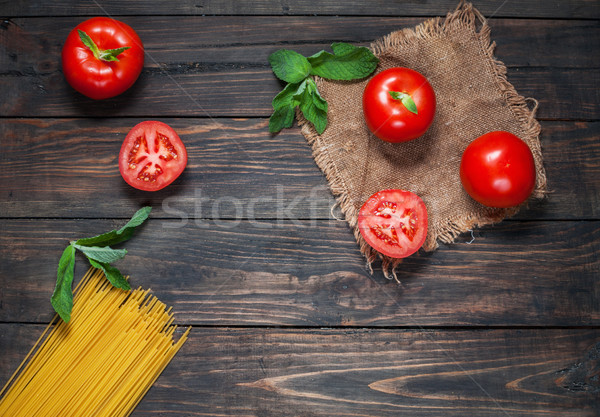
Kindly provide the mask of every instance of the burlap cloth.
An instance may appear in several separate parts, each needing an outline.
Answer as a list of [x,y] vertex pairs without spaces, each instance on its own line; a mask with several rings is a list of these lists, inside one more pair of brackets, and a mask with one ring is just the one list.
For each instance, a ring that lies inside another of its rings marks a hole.
[[332,191],[366,258],[369,268],[380,257],[385,277],[395,276],[400,260],[389,258],[375,251],[364,241],[357,227],[358,213],[364,202],[376,191],[395,188],[412,191],[422,198],[428,210],[428,233],[423,249],[430,252],[438,247],[438,242],[451,243],[460,234],[476,227],[495,223],[515,214],[520,207],[505,209],[486,208],[470,198],[460,184],[459,167],[462,154],[468,144],[482,134],[496,130],[509,131],[524,140],[532,150],[537,170],[537,179],[532,198],[540,198],[546,193],[546,181],[539,138],[540,126],[534,117],[536,102],[532,111],[524,97],[520,96],[506,79],[506,67],[493,56],[494,43],[490,42],[490,30],[484,17],[469,3],[461,2],[456,10],[443,18],[430,19],[412,29],[398,30],[373,43],[370,48],[381,61],[375,73],[391,67],[400,66],[415,69],[427,77],[436,92],[437,108],[434,122],[424,136],[410,142],[395,144],[384,142],[372,135],[365,124],[362,108],[362,94],[368,79],[351,82],[332,81],[317,79],[318,89],[329,105],[327,130],[320,136],[304,118],[299,117],[302,132],[312,146],[314,159],[326,176]]

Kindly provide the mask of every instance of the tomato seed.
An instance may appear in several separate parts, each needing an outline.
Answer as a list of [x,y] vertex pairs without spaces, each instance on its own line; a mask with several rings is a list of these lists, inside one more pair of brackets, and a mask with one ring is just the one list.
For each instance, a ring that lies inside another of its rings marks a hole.
[[391,245],[400,247],[400,243],[399,240],[398,235],[394,227],[389,225],[375,225],[370,227],[371,231],[375,234],[375,236],[384,242]]

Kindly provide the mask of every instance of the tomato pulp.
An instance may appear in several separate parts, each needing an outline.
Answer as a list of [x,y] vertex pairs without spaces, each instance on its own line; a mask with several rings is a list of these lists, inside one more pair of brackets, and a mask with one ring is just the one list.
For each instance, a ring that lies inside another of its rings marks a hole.
[[423,244],[426,238],[428,222],[426,207],[420,197],[409,191],[391,189],[377,192],[368,199],[359,211],[358,224],[360,233],[368,244],[380,253],[393,258],[404,258],[416,252]]
[[522,204],[529,196],[535,187],[536,175],[535,165],[532,153],[528,145],[515,135],[504,131],[493,131],[479,137],[469,144],[463,153],[460,166],[460,176],[463,187],[471,197],[480,203],[489,207],[505,208]]
[[170,126],[158,121],[144,121],[133,127],[126,137],[122,145],[119,156],[119,169],[122,176],[127,183],[138,189],[146,191],[157,191],[172,183],[183,171],[187,164],[187,152],[185,147],[178,135]]
[[434,91],[427,79],[420,73],[409,68],[395,67],[383,71],[375,75],[368,83],[363,93],[363,110],[366,123],[371,132],[381,139],[392,143],[410,141],[423,135],[427,130],[433,121],[436,108],[436,99]]
[[141,72],[144,62],[144,48],[141,40],[134,30],[125,23],[106,17],[95,17],[81,23],[72,30],[66,40],[62,50],[62,66],[64,75],[69,84],[76,90],[93,99],[105,99],[121,94],[133,85]]

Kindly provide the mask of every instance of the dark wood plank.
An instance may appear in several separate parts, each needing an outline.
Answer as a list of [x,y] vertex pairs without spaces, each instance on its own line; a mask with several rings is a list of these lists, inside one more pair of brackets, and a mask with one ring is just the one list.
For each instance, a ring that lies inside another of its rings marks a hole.
[[[283,87],[268,68],[247,69],[242,66],[234,69],[223,68],[220,64],[206,68],[192,64],[191,67],[177,65],[173,68],[145,69],[136,83],[131,89],[117,97],[99,102],[87,98],[77,93],[68,86],[61,73],[37,76],[7,75],[0,78],[0,92],[6,99],[0,106],[0,115],[11,117],[170,117],[180,116],[213,118],[218,117],[267,117],[272,113],[271,100]],[[539,102],[538,117],[545,120],[598,120],[600,102],[598,98],[600,81],[599,71],[591,69],[550,69],[545,68],[519,68],[509,72],[508,79],[522,96],[536,98]]]
[[[267,56],[280,47],[293,48],[307,54],[314,53],[333,41],[340,40],[365,44],[400,27],[412,26],[419,20],[350,18],[344,19],[322,18],[318,19],[300,18],[276,22],[264,17],[241,22],[239,18],[217,17],[204,20],[200,18],[137,18],[128,20],[139,32],[147,47],[148,57],[145,69],[134,87],[117,98],[99,102],[87,99],[72,90],[67,84],[60,69],[60,51],[67,33],[79,21],[73,18],[19,19],[6,24],[0,42],[7,52],[0,61],[0,92],[6,99],[0,106],[0,115],[26,117],[47,116],[191,116],[206,117],[229,116],[269,116],[271,99],[282,87],[267,65]],[[537,98],[540,102],[539,117],[546,119],[575,119],[596,120],[598,116],[598,77],[600,29],[598,22],[527,22],[512,20],[498,24],[498,58],[516,67],[509,70],[509,79],[521,94]],[[528,44],[527,54],[518,46]],[[573,51],[587,51],[575,55]]]
[[[382,15],[419,16],[444,15],[448,12],[454,10],[459,2],[455,0],[447,0],[431,2],[386,1],[368,2],[357,0],[344,1],[324,0],[317,2],[304,0],[296,1],[279,1],[271,0],[239,1],[181,0],[175,2],[142,0],[128,1],[125,6],[116,0],[98,2],[93,0],[65,0],[49,2],[41,1],[18,2],[2,1],[3,15],[7,17],[18,16],[111,15],[206,15],[216,14],[251,15],[273,15],[277,16],[298,15]],[[600,13],[597,2],[593,0],[572,0],[548,3],[541,7],[539,1],[533,0],[520,1],[512,0],[500,2],[495,0],[476,0],[472,2],[485,16],[504,17],[586,18],[600,18]]]
[[568,68],[598,68],[600,63],[599,49],[600,39],[600,21],[548,20],[508,19],[493,19],[488,22],[491,29],[491,38],[496,44],[495,55],[509,67],[524,66],[540,66]]
[[[186,66],[199,68],[217,64],[225,66],[243,65],[264,66],[269,53],[279,47],[297,50],[305,55],[311,55],[337,41],[357,43],[365,45],[393,31],[418,25],[425,19],[392,17],[288,17],[281,19],[266,17],[229,17],[225,16],[203,17],[132,17],[123,20],[138,31],[148,54],[145,66],[153,68],[179,64],[183,70]],[[599,68],[600,56],[596,53],[600,40],[600,21],[569,20],[492,19],[490,23],[492,38],[497,44],[496,53],[507,66],[543,66],[569,68]],[[77,18],[54,18],[50,19],[12,19],[5,22],[0,33],[0,45],[6,49],[8,55],[0,59],[0,73],[46,74],[60,70],[59,54],[64,41],[70,29],[81,21]],[[524,44],[528,49],[523,53]]]
[[[529,212],[522,212],[519,218],[525,219],[542,218],[597,218],[600,213],[600,148],[593,144],[599,142],[600,136],[600,123],[577,122],[573,123],[561,122],[542,122],[542,129],[540,137],[548,185],[548,195],[546,199],[532,205]],[[564,211],[561,207],[569,208]]]
[[[267,133],[267,119],[240,120],[224,119],[217,120],[160,118],[177,130],[189,151],[189,164],[182,178],[160,192],[148,193],[135,190],[123,181],[118,171],[117,158],[123,138],[131,127],[142,119],[103,118],[99,119],[0,119],[0,136],[2,140],[2,152],[0,156],[0,217],[89,217],[126,218],[141,204],[153,204],[155,217],[179,218],[181,211],[191,218],[244,219],[330,219],[334,201],[323,175],[312,158],[310,148],[296,126],[272,137]],[[543,122],[541,137],[549,190],[548,197],[521,211],[517,219],[598,219],[600,215],[600,122]]]
[[[600,221],[506,222],[462,236],[454,245],[443,245],[434,253],[421,253],[406,259],[399,270],[402,287],[384,278],[379,268],[370,276],[350,230],[344,222],[283,220],[279,221],[187,221],[154,219],[144,226],[140,233],[125,245],[129,252],[125,259],[117,263],[124,272],[131,275],[133,284],[152,288],[163,301],[175,307],[182,322],[192,324],[238,325],[363,326],[450,326],[463,325],[500,326],[597,326],[600,322],[600,294],[597,279],[600,274]],[[54,285],[58,258],[70,240],[103,232],[122,225],[125,221],[105,220],[0,220],[0,300],[0,321],[45,322],[53,315],[49,301]],[[76,276],[81,277],[87,268],[84,257],[77,257]]]
[[28,119],[4,119],[0,121],[0,135],[3,139],[3,150],[0,159],[0,212],[2,216],[83,217],[128,217],[139,204],[152,203],[159,217],[178,217],[181,210],[191,217],[248,218],[277,218],[284,209],[284,214],[294,218],[330,218],[330,208],[334,202],[324,177],[312,159],[310,147],[297,128],[272,137],[268,133],[267,120],[241,120],[161,119],[177,130],[188,149],[189,164],[182,177],[162,191],[151,193],[135,190],[123,181],[118,170],[117,158],[124,136],[140,120],[117,118],[101,119]]
[[[597,381],[600,332],[596,331],[525,331],[520,334],[516,331],[464,332],[406,332],[359,330],[346,332],[332,331],[296,332],[268,331],[218,330],[194,335],[191,344],[165,376],[166,382],[158,385],[136,412],[136,416],[157,415],[164,409],[183,415],[189,410],[213,413],[219,408],[226,415],[294,416],[302,415],[319,416],[397,416],[403,414],[414,416],[504,416],[508,415],[531,416],[547,415],[584,417],[597,415],[600,409],[597,399],[600,388]],[[193,371],[199,356],[208,358],[199,374]],[[188,387],[199,383],[200,396],[192,399]],[[189,399],[192,403],[171,401],[173,388],[178,392],[176,398]],[[209,404],[200,404],[210,397]]]
[[[598,356],[600,352],[600,330],[542,330],[430,331],[407,330],[341,329],[312,330],[193,328],[189,339],[136,409],[132,416],[188,416],[192,415],[247,416],[396,416],[400,415],[423,416],[530,416],[595,417],[599,412]],[[0,323],[0,346],[4,359],[0,364],[0,383],[4,382],[33,344],[42,327]]]

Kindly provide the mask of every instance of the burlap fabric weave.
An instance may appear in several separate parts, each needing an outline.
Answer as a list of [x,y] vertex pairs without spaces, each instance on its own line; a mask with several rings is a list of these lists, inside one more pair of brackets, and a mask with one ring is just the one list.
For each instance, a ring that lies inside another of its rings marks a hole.
[[364,202],[375,192],[385,189],[400,189],[412,191],[422,198],[428,210],[428,233],[423,249],[428,252],[438,247],[438,242],[451,243],[460,234],[475,227],[495,223],[515,214],[520,208],[498,209],[486,208],[470,198],[460,184],[459,167],[462,153],[469,143],[482,134],[496,130],[509,131],[524,140],[532,150],[537,168],[537,179],[533,199],[545,195],[546,183],[539,138],[540,126],[525,98],[519,95],[507,80],[505,66],[493,56],[495,44],[490,41],[490,30],[483,16],[468,3],[462,2],[455,11],[442,18],[428,20],[412,29],[399,30],[373,43],[370,48],[381,61],[375,73],[391,67],[400,66],[415,69],[427,77],[436,92],[437,106],[434,122],[424,136],[410,142],[395,144],[383,142],[368,131],[362,112],[362,94],[368,79],[352,82],[342,82],[317,79],[319,91],[329,104],[328,127],[320,136],[305,119],[299,117],[303,133],[312,147],[315,160],[324,173],[346,219],[351,227],[369,266],[380,257],[385,277],[395,276],[400,260],[386,257],[372,249],[363,239],[357,227],[358,213]]

